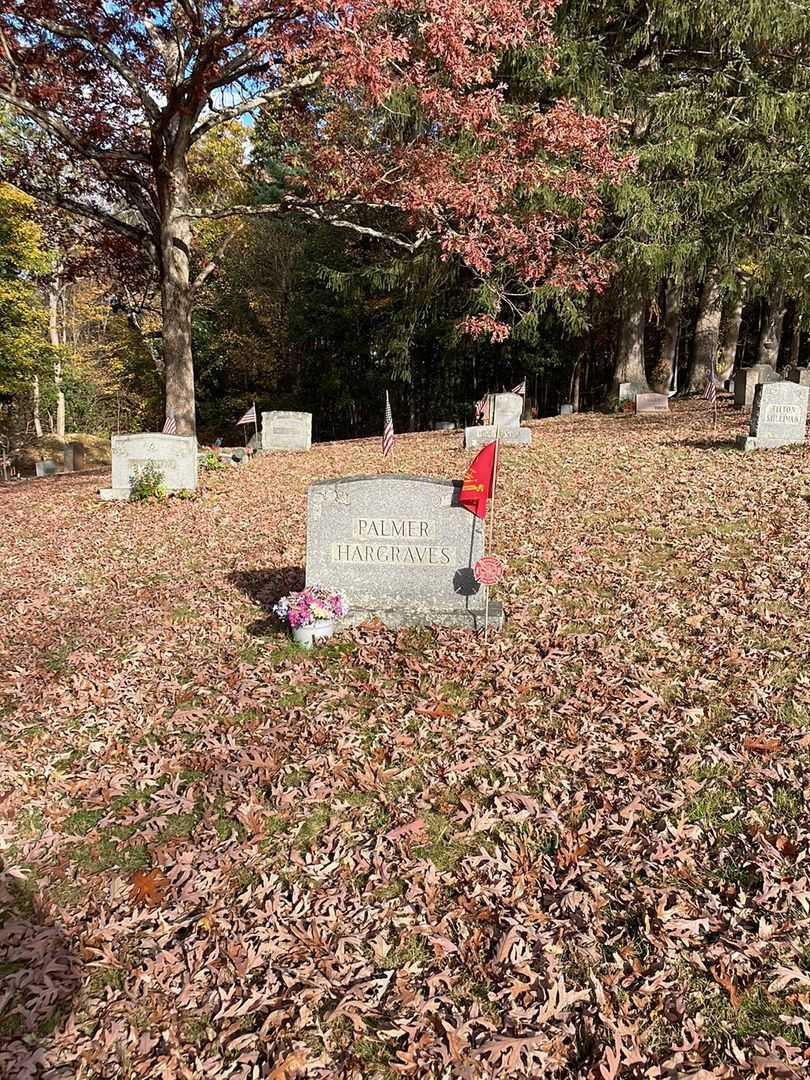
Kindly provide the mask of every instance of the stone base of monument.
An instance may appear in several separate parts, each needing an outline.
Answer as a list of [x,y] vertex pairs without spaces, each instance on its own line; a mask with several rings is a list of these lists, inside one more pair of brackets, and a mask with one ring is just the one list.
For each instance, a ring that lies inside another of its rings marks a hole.
[[530,430],[522,427],[509,429],[492,425],[479,425],[465,428],[464,435],[464,448],[469,449],[479,449],[494,441],[497,434],[502,445],[532,445],[532,434]]
[[[455,609],[442,611],[423,609],[353,609],[347,617],[338,621],[338,628],[359,625],[378,620],[387,628],[394,629],[401,627],[437,626],[455,627],[471,630],[484,629],[486,621],[486,612],[482,606],[468,609]],[[503,605],[492,600],[489,605],[489,625],[497,630],[504,625],[505,619]]]
[[747,452],[759,449],[776,449],[788,446],[803,445],[805,440],[793,437],[765,436],[751,437],[753,436],[739,436],[737,440],[737,449]]

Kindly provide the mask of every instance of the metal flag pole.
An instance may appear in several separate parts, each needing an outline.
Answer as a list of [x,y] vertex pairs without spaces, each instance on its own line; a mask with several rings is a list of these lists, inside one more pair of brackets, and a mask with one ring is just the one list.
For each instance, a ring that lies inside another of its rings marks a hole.
[[[498,431],[496,426],[495,449],[492,472],[491,483],[492,487],[491,496],[492,503],[489,527],[489,541],[488,552],[493,554],[494,542],[495,513],[499,448],[499,440]],[[485,643],[488,639],[489,621],[489,585],[485,585]],[[485,526],[485,554],[487,553],[486,532]]]

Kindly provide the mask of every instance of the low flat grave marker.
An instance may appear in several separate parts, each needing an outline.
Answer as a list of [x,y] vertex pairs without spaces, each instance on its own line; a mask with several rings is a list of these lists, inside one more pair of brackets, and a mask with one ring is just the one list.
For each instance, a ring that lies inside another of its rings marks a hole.
[[808,403],[810,387],[787,381],[758,384],[754,396],[749,437],[741,436],[738,440],[738,448],[744,451],[777,447],[805,443]]
[[307,451],[311,448],[312,414],[306,412],[284,411],[262,412],[261,450],[292,451]]
[[44,477],[56,475],[58,471],[58,467],[56,461],[49,459],[48,459],[35,462],[35,471],[37,477]]
[[[344,592],[350,606],[348,621],[356,624],[378,616],[386,626],[435,624],[474,627],[484,624],[484,593],[474,577],[473,568],[484,552],[484,522],[458,503],[462,483],[417,476],[362,476],[320,481],[309,488],[306,583]],[[502,607],[490,603],[490,622],[502,622]]]
[[669,400],[668,395],[655,393],[643,393],[636,395],[635,401],[636,407],[636,413],[640,415],[648,414],[663,413],[669,412]]
[[198,462],[197,442],[193,436],[181,436],[159,433],[143,433],[112,436],[111,443],[112,477],[111,487],[100,491],[101,498],[107,500],[128,500],[132,481],[146,465],[154,465],[162,472],[166,491],[193,490],[197,488]]

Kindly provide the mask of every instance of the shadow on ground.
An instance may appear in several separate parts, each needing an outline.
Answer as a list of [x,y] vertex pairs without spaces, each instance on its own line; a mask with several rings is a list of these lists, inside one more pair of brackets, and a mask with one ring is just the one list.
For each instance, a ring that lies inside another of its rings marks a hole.
[[236,571],[229,575],[229,580],[253,602],[263,608],[268,616],[250,624],[246,629],[251,636],[264,637],[282,630],[282,625],[272,613],[273,606],[283,595],[302,589],[305,583],[305,572],[302,566],[275,569]]
[[688,447],[702,450],[719,451],[725,452],[737,449],[736,439],[692,438],[694,439],[682,439],[667,441],[664,445],[668,447],[678,448],[679,447]]
[[69,1011],[71,1003],[82,982],[82,968],[64,930],[53,924],[41,910],[27,883],[0,872],[0,1027],[0,1076],[13,1080],[26,1080],[44,1075],[56,1077],[66,1075],[49,1060],[48,1042]]

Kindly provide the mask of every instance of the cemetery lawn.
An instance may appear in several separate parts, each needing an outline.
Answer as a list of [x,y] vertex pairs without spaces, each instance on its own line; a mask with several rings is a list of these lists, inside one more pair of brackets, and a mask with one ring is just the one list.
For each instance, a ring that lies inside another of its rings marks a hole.
[[[309,655],[290,645],[269,616],[271,601],[300,582],[305,557],[306,487],[314,478],[383,472],[378,440],[316,446],[310,454],[265,456],[250,466],[207,475],[198,498],[139,504],[101,503],[94,494],[106,475],[68,476],[0,488],[0,828],[0,1076],[65,1078],[518,1077],[800,1076],[810,1068],[810,663],[810,453],[803,447],[743,456],[729,447],[746,422],[724,402],[716,434],[705,402],[659,417],[582,415],[533,424],[534,447],[504,449],[495,543],[510,569],[498,592],[509,622],[489,643],[462,630],[357,628]],[[470,458],[457,433],[397,437],[395,471],[459,478]]]

